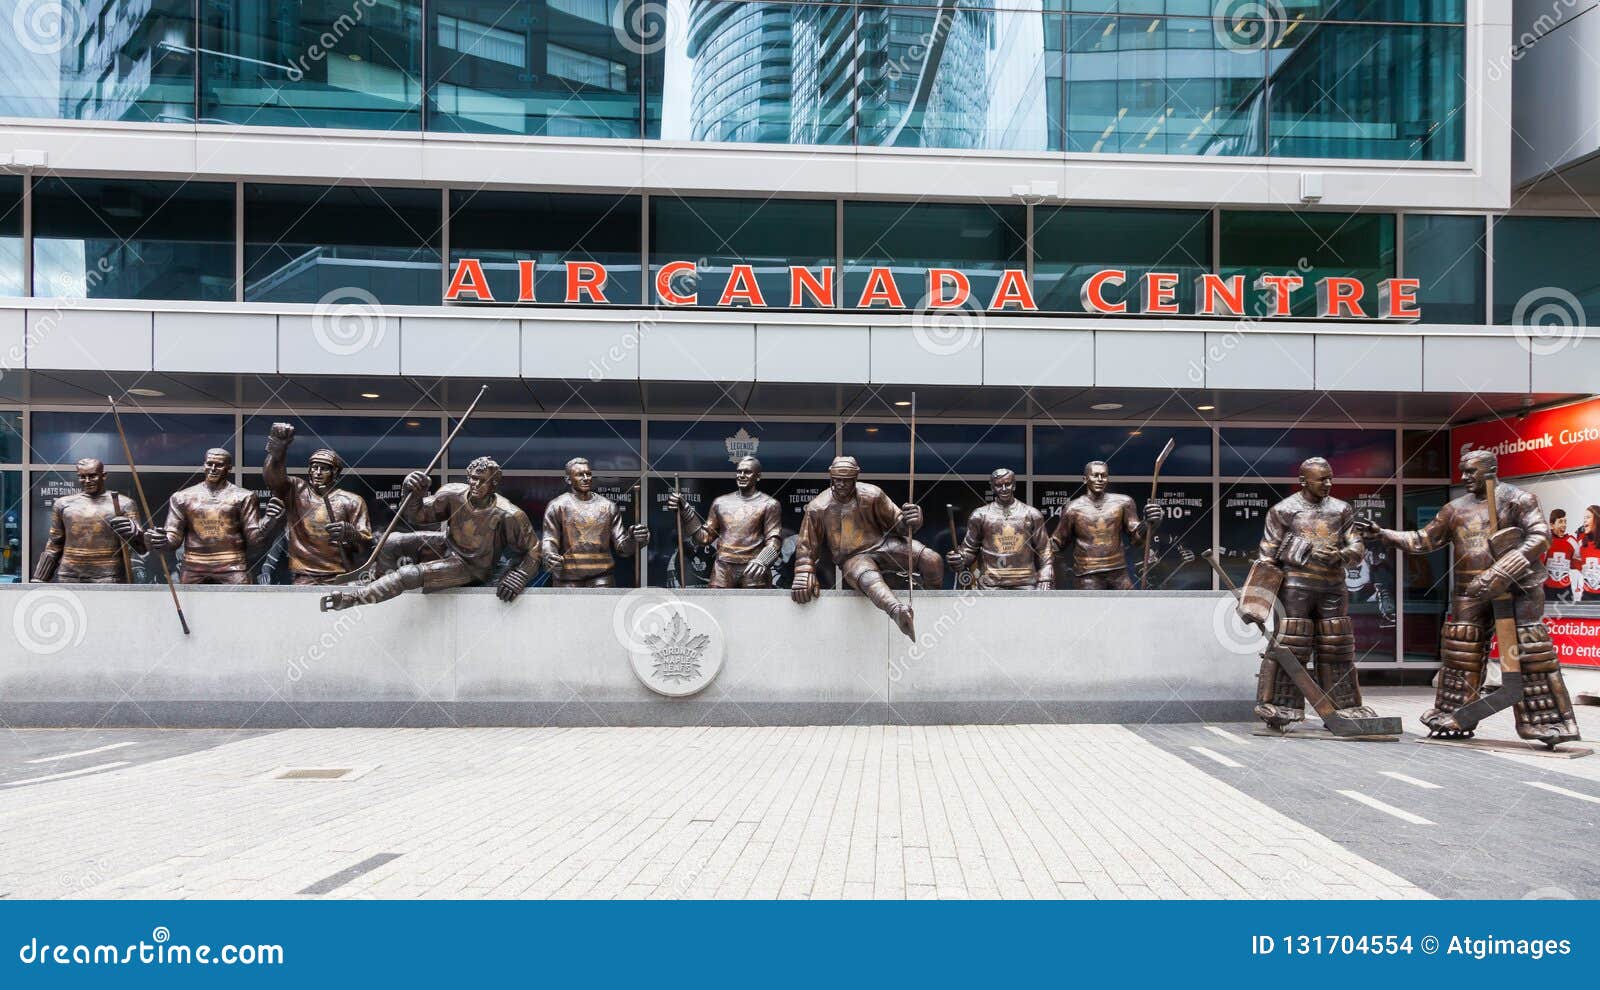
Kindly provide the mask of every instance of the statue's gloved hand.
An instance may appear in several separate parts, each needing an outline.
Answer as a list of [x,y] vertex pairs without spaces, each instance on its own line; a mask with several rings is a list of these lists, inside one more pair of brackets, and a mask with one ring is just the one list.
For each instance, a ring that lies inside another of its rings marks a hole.
[[769,580],[770,569],[758,559],[747,564],[743,571],[743,576],[748,583],[762,585],[766,585]]
[[902,523],[909,533],[915,533],[923,524],[923,515],[919,505],[913,503],[907,503],[902,506]]
[[262,518],[269,523],[273,522],[280,518],[286,511],[286,505],[280,498],[273,496],[261,505]]
[[355,528],[348,522],[335,520],[328,523],[326,527],[326,531],[329,538],[336,546],[353,546]]
[[528,577],[520,570],[513,568],[505,573],[498,582],[497,589],[497,597],[501,600],[507,602],[513,601],[523,593],[528,583]]
[[642,546],[648,544],[649,534],[648,526],[643,523],[638,523],[629,527],[629,534],[633,542],[638,546]]
[[1165,516],[1162,507],[1152,502],[1145,505],[1143,511],[1143,517],[1146,524],[1153,529],[1157,528]]
[[295,434],[294,428],[290,423],[276,422],[270,427],[266,446],[268,453],[283,452],[293,441]]
[[1335,547],[1323,544],[1318,544],[1311,551],[1310,558],[1318,564],[1329,567],[1343,566],[1343,558],[1339,550]]
[[1511,587],[1531,572],[1532,564],[1522,551],[1512,551],[1503,555],[1470,582],[1464,593],[1469,597],[1479,599],[1491,599],[1506,593]]
[[109,523],[114,532],[123,540],[130,541],[137,537],[139,530],[138,526],[130,517],[118,515],[110,518]]
[[800,572],[795,575],[791,590],[791,597],[794,602],[802,604],[815,600],[820,595],[821,589],[812,573]]
[[965,570],[969,564],[970,560],[959,548],[945,553],[945,561],[947,565],[953,569],[960,570]]
[[564,562],[564,556],[558,552],[548,551],[544,554],[543,561],[544,567],[547,572],[554,574],[560,570]]
[[668,495],[665,501],[664,506],[666,510],[675,513],[680,512],[687,503],[680,492],[674,491]]
[[1354,519],[1353,528],[1357,535],[1365,539],[1383,539],[1383,530],[1373,518],[1368,517]]
[[172,549],[172,544],[165,529],[152,527],[145,530],[145,543],[150,550],[157,551]]
[[413,492],[419,497],[425,497],[431,489],[431,478],[425,471],[412,471],[406,475],[403,483],[405,487]]

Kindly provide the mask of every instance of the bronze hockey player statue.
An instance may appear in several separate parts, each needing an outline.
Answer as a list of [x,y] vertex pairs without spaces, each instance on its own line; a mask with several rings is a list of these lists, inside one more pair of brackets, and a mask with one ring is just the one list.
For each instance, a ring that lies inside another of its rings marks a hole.
[[945,556],[948,565],[958,571],[967,571],[976,565],[977,585],[982,588],[1051,590],[1054,586],[1054,556],[1043,513],[1016,498],[1016,479],[1013,470],[1000,467],[991,474],[991,487],[995,496],[994,501],[975,510],[969,517],[962,543]]
[[307,478],[290,476],[286,470],[286,454],[295,437],[292,424],[274,423],[269,433],[263,469],[265,484],[285,506],[288,569],[295,585],[316,585],[328,583],[351,567],[351,559],[361,560],[373,545],[367,506],[364,498],[336,487],[346,465],[332,449],[318,449],[309,456]]
[[[1544,555],[1551,541],[1551,531],[1535,495],[1497,480],[1497,458],[1491,451],[1475,450],[1462,455],[1460,466],[1467,493],[1449,503],[1420,530],[1404,532],[1381,529],[1369,520],[1361,523],[1364,534],[1410,553],[1427,553],[1449,543],[1455,549],[1452,612],[1442,632],[1442,665],[1434,706],[1421,717],[1433,737],[1468,738],[1482,718],[1513,701],[1517,735],[1551,747],[1580,738],[1571,701],[1560,670],[1559,659],[1544,620]],[[1490,635],[1498,638],[1504,674],[1503,688],[1480,700]]]
[[938,555],[911,537],[922,524],[922,510],[912,502],[898,508],[879,487],[857,481],[860,471],[855,457],[837,457],[829,467],[830,487],[807,503],[796,547],[792,599],[801,605],[817,598],[821,590],[815,574],[818,561],[826,555],[835,564],[844,581],[886,612],[904,634],[914,639],[912,607],[899,601],[881,573],[886,569],[898,572],[913,555],[915,570],[925,586],[934,588],[943,580],[943,564]]
[[621,507],[594,491],[593,473],[589,462],[583,458],[574,458],[565,465],[569,490],[551,501],[543,518],[541,544],[546,568],[551,573],[554,587],[610,587],[615,585],[615,555],[629,557],[649,541],[648,527],[642,523],[626,525]]
[[32,580],[39,582],[88,583],[131,583],[133,579],[129,553],[144,551],[145,544],[137,505],[117,492],[105,490],[105,467],[99,459],[85,458],[76,463],[79,493],[56,498],[52,506],[48,542],[35,567]]
[[[1281,606],[1276,639],[1301,665],[1314,670],[1317,683],[1343,718],[1373,718],[1376,713],[1363,705],[1356,672],[1354,630],[1348,613],[1349,597],[1344,568],[1362,559],[1365,553],[1350,504],[1331,496],[1333,477],[1329,462],[1317,456],[1300,464],[1300,490],[1269,509],[1258,556],[1246,582],[1241,618],[1265,625],[1265,613],[1251,610],[1250,602],[1276,598]],[[1269,726],[1279,730],[1304,719],[1305,696],[1282,665],[1264,657],[1259,674],[1255,715]]]
[[1076,587],[1080,590],[1133,590],[1133,583],[1128,571],[1123,543],[1124,533],[1135,546],[1140,545],[1147,531],[1153,532],[1162,518],[1161,508],[1153,503],[1146,504],[1142,516],[1131,496],[1108,492],[1110,480],[1107,463],[1092,460],[1085,467],[1084,479],[1087,492],[1071,501],[1062,514],[1052,538],[1056,553],[1066,555],[1071,564]]
[[760,491],[761,464],[756,458],[747,456],[738,461],[735,472],[736,491],[716,498],[703,521],[677,490],[667,497],[665,509],[680,514],[694,542],[703,545],[716,544],[716,554],[708,586],[715,589],[732,588],[762,588],[771,586],[771,567],[779,558],[782,538],[780,505],[776,499]]
[[166,526],[148,528],[144,540],[153,552],[183,547],[178,580],[184,584],[246,585],[254,582],[248,566],[248,554],[262,545],[283,506],[273,501],[263,508],[254,493],[227,480],[234,462],[230,452],[219,447],[208,450],[203,463],[204,481],[174,494],[169,501]]
[[443,530],[394,535],[380,549],[380,560],[399,565],[369,583],[338,590],[320,599],[324,612],[390,600],[408,590],[430,591],[487,582],[502,555],[510,555],[510,564],[497,583],[497,595],[503,602],[515,601],[539,571],[540,555],[534,529],[526,513],[498,493],[503,471],[491,458],[481,457],[467,465],[467,482],[444,484],[435,495],[427,495],[432,482],[426,471],[408,473],[404,483],[414,496],[405,501],[403,519],[411,525],[445,524]]

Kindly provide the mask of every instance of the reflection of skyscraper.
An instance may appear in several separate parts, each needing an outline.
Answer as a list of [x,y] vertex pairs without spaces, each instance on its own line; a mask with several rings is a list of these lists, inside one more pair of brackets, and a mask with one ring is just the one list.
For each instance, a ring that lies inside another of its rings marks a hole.
[[692,0],[689,17],[687,53],[693,64],[690,101],[690,137],[696,141],[787,142],[790,134],[791,8],[784,4]]
[[[80,5],[64,4],[62,10],[76,9],[79,15],[62,21],[73,29],[74,35],[60,53],[60,96],[63,116],[76,119],[186,121],[193,120],[189,5],[175,0],[86,0]],[[170,103],[162,102],[163,92],[174,97]]]

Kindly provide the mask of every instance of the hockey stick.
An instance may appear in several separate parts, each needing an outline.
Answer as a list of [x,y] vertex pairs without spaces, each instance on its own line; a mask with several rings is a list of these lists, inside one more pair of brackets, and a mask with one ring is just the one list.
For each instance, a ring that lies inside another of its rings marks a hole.
[[[136,492],[148,526],[154,526],[155,522],[150,510],[122,424],[115,400],[111,397],[107,396],[121,443],[135,486]],[[177,594],[175,585],[163,551],[154,550],[169,589],[184,635],[190,635],[190,630]],[[131,569],[129,575],[131,581]]]

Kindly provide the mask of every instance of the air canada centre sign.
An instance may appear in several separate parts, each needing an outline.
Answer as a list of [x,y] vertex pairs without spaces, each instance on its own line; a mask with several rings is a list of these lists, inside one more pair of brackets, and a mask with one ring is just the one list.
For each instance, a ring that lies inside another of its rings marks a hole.
[[[738,263],[716,269],[729,273],[719,293],[701,293],[698,263],[681,259],[654,267],[652,281],[658,306],[782,308],[810,307],[900,311],[979,310],[990,312],[1034,312],[1040,310],[1025,268],[983,272],[982,281],[994,283],[991,291],[979,293],[970,274],[954,268],[903,269],[868,267],[859,289],[843,294],[836,266],[760,266]],[[1193,280],[1195,312],[1184,315],[1177,300],[1183,276],[1178,273],[1151,271],[1135,277],[1126,270],[1113,268],[1096,271],[1083,282],[1078,296],[1083,312],[1094,315],[1246,317],[1248,281],[1244,275],[1201,274]],[[1265,306],[1255,317],[1290,318],[1303,293],[1315,293],[1317,319],[1415,322],[1420,319],[1420,280],[1408,278],[1383,279],[1372,294],[1360,278],[1333,275],[1309,282],[1303,273],[1258,275],[1251,286]],[[541,273],[534,259],[515,262],[517,293],[494,295],[483,260],[461,257],[455,264],[444,301],[529,304],[607,304],[608,267],[596,261],[564,261],[555,267],[559,292],[536,296]],[[552,284],[547,273],[542,284]]]

